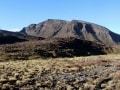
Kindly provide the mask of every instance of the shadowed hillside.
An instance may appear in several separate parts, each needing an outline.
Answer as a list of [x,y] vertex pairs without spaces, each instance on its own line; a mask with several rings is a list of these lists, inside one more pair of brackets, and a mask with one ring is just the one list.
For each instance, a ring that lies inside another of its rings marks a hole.
[[36,40],[41,40],[45,38],[31,36],[23,34],[24,33],[17,32],[13,32],[2,30],[0,30],[0,44],[12,44],[18,42],[22,42]]
[[27,40],[23,38],[19,38],[22,37],[22,33],[21,36],[19,33],[15,32],[6,31],[4,30],[0,30],[0,44],[10,44],[18,42],[22,42],[27,41]]
[[19,43],[11,44],[0,45],[0,57],[1,55],[0,59],[3,60],[10,60],[27,59],[42,58],[46,58],[53,57],[53,58],[60,57],[66,57],[83,56],[96,55],[100,55],[109,53],[113,53],[114,51],[114,49],[105,45],[99,43],[88,41],[78,39],[74,38],[57,38],[53,39],[37,40],[36,40]]

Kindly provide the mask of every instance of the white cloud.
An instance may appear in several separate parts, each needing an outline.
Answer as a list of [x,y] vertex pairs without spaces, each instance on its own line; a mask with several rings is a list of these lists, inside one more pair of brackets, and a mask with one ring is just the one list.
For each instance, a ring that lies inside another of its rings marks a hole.
[[14,31],[12,32],[20,31],[20,29],[16,28],[12,28],[14,29],[9,29],[9,31]]

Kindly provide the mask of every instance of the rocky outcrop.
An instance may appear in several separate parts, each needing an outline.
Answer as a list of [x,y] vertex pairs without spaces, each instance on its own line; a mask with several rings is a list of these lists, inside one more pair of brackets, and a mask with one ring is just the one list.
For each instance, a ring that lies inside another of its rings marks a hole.
[[55,38],[53,39],[47,39],[43,40],[31,41],[19,43],[12,44],[0,45],[0,56],[5,58],[2,58],[2,60],[7,59],[5,60],[9,59],[11,60],[14,59],[16,60],[21,59],[27,59],[42,58],[40,57],[44,58],[48,58],[51,57],[55,58],[60,57],[67,57],[82,56],[97,55],[101,55],[111,53],[115,52],[113,51],[115,50],[111,47],[109,47],[105,45],[99,43],[88,41],[78,39],[74,38]]

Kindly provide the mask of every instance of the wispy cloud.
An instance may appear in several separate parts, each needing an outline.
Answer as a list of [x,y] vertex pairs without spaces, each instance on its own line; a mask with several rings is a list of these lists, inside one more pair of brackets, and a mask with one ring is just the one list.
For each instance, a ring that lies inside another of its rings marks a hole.
[[12,28],[14,29],[9,29],[9,31],[14,31],[12,32],[20,31],[20,29],[18,28]]

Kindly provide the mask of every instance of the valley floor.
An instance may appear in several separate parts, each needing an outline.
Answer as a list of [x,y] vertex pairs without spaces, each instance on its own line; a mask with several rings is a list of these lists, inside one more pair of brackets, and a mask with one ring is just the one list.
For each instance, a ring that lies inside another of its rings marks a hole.
[[95,56],[83,57],[65,58],[61,58],[42,60],[43,59],[20,61],[16,61],[0,62],[0,90],[120,90],[120,54],[114,55],[110,54],[112,55],[103,55]]

